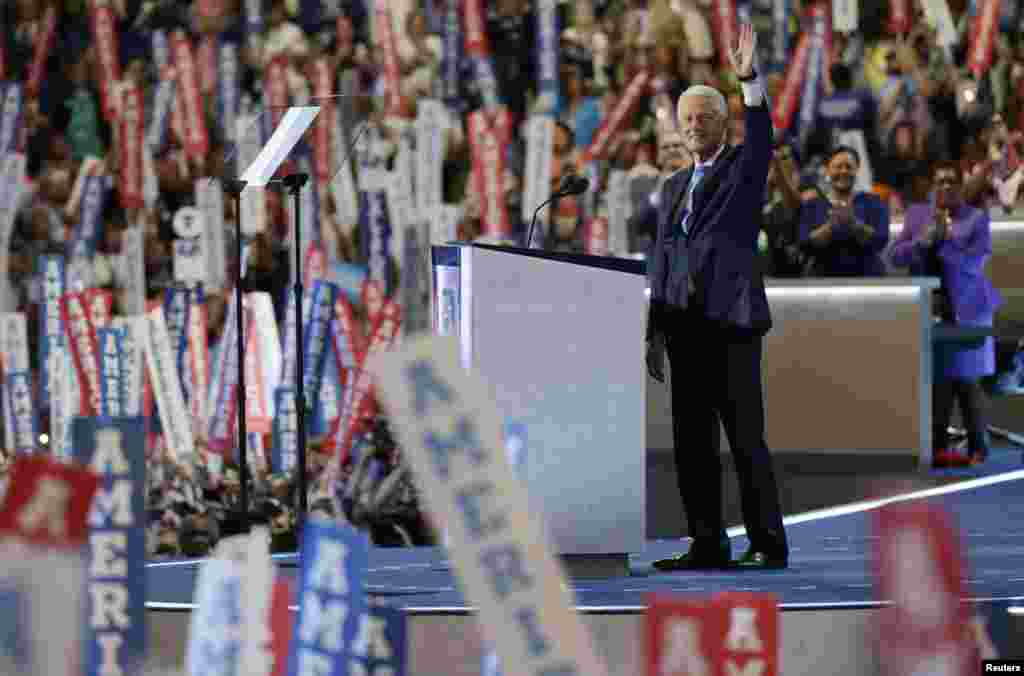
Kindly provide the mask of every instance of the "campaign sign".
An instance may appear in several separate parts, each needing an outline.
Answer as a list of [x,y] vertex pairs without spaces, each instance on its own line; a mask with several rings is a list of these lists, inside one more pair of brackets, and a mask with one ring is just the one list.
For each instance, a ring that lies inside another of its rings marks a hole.
[[891,602],[877,613],[876,627],[882,674],[938,673],[959,674],[974,673],[977,668],[975,651],[970,637],[969,608],[963,603],[965,567],[961,545],[946,514],[925,503],[905,502],[884,507],[875,513],[874,524],[876,534],[874,560],[877,576],[877,591],[880,599]]
[[241,657],[244,615],[241,591],[243,564],[229,558],[207,558],[201,565],[195,591],[196,611],[192,615],[186,660],[186,672],[191,676],[215,675],[220,676],[236,676]]
[[272,426],[273,444],[271,464],[274,472],[288,472],[295,466],[297,447],[297,412],[294,389],[289,387],[280,387],[275,390],[274,400],[275,412]]
[[65,268],[64,257],[60,255],[44,255],[37,258],[37,272],[42,280],[43,290],[39,315],[40,328],[39,337],[40,389],[42,406],[47,406],[50,401],[50,392],[55,382],[51,382],[49,372],[51,368],[50,354],[62,344],[64,332],[62,320],[60,299],[65,289]]
[[367,653],[358,642],[362,618],[368,610],[364,586],[364,576],[368,561],[369,544],[365,535],[348,526],[311,518],[305,525],[300,558],[301,562],[298,617],[289,663],[289,676],[317,674],[325,676],[343,676],[360,673],[354,662],[360,662]]
[[646,676],[706,675],[710,676],[716,672],[714,668],[720,658],[720,645],[716,639],[719,632],[716,623],[718,617],[706,599],[686,598],[673,595],[651,594],[646,601],[645,633],[647,661]]
[[510,674],[524,675],[544,673],[602,675],[607,674],[577,613],[559,563],[552,553],[538,519],[528,512],[528,496],[506,461],[501,418],[483,379],[461,368],[458,342],[452,338],[425,337],[412,340],[398,350],[367,358],[379,396],[394,422],[397,440],[406,454],[430,512],[444,515],[451,540],[449,551],[468,599],[478,607],[485,640],[495,645],[502,663]]
[[106,418],[124,417],[125,375],[123,353],[123,332],[115,328],[102,328],[97,330],[97,335],[100,351],[100,405],[99,416]]
[[32,377],[30,371],[14,371],[7,374],[6,383],[7,396],[10,402],[11,419],[13,424],[12,439],[8,441],[9,447],[19,454],[33,454],[37,449],[37,443],[39,423],[32,396]]
[[360,627],[353,651],[356,660],[362,667],[351,670],[353,674],[365,674],[369,676],[399,676],[406,673],[406,617],[402,609],[384,605],[372,605],[368,614],[364,614],[360,619]]
[[129,675],[141,674],[146,654],[145,591],[145,524],[145,434],[143,418],[75,418],[72,422],[72,435],[75,460],[93,470],[101,478],[89,517],[89,537],[87,550],[88,572],[84,629],[83,657],[86,676]]

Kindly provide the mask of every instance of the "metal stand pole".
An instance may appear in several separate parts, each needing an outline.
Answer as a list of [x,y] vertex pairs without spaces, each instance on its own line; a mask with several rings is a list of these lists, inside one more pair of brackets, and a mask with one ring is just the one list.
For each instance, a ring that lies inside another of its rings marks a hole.
[[308,180],[310,175],[304,173],[294,173],[283,178],[282,182],[294,199],[294,249],[295,255],[293,272],[294,276],[295,316],[295,346],[296,352],[295,371],[295,401],[297,420],[297,480],[298,502],[296,513],[296,533],[301,536],[306,518],[308,506],[306,447],[307,439],[305,422],[306,406],[304,391],[303,307],[303,302],[301,234],[301,190]]
[[236,244],[237,268],[235,283],[235,293],[237,328],[236,344],[238,377],[237,376],[238,454],[240,481],[240,506],[239,521],[243,533],[249,533],[249,509],[246,413],[246,393],[244,359],[244,339],[243,335],[244,317],[242,287],[242,265],[241,194],[247,182],[239,179],[225,180],[225,189],[235,200],[236,230],[235,234]]

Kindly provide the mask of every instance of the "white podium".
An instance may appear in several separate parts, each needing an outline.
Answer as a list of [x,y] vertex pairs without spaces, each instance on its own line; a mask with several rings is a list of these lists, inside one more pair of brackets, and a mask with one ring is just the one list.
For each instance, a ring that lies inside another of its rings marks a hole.
[[490,384],[494,398],[509,423],[523,424],[526,442],[523,472],[530,496],[544,516],[550,538],[574,575],[628,574],[628,554],[642,550],[645,537],[646,372],[643,368],[646,318],[645,276],[636,261],[485,245],[457,244],[433,247],[434,331],[440,335],[459,335],[463,365],[481,374]]

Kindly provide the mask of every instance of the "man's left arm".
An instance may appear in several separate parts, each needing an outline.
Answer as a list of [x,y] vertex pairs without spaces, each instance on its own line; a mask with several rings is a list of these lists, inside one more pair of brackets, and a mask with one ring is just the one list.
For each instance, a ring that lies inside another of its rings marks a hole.
[[745,106],[745,137],[740,159],[743,184],[756,186],[763,190],[766,183],[773,150],[773,129],[763,82],[760,75],[754,67],[757,39],[756,33],[750,23],[744,23],[739,28],[736,45],[729,50],[729,56],[732,67],[740,83]]

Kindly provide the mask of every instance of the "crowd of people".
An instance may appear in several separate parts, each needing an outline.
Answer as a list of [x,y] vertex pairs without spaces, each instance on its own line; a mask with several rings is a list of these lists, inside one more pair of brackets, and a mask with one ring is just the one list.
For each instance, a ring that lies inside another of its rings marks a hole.
[[[1002,2],[988,67],[977,73],[969,62],[982,0],[950,0],[955,36],[945,35],[917,0],[911,0],[905,28],[893,27],[887,1],[861,0],[856,31],[827,30],[818,60],[807,37],[832,7],[791,0],[781,19],[769,0],[576,0],[563,2],[403,0],[387,3],[394,40],[386,45],[373,2],[307,0],[14,0],[0,3],[0,83],[21,83],[19,100],[4,88],[1,129],[15,129],[0,154],[23,153],[27,163],[17,204],[0,204],[11,217],[4,310],[28,314],[33,368],[39,368],[36,340],[41,294],[40,254],[65,254],[80,220],[76,180],[90,161],[111,178],[92,259],[94,285],[115,291],[115,315],[121,310],[122,236],[128,226],[143,226],[147,297],[159,300],[175,284],[173,215],[196,202],[196,180],[224,176],[239,153],[225,119],[224,66],[217,60],[218,44],[238,45],[238,106],[248,111],[270,108],[272,99],[300,105],[322,90],[317,68],[325,64],[331,91],[348,92],[337,104],[344,129],[369,128],[349,140],[392,164],[403,131],[424,99],[444,101],[443,203],[459,207],[455,230],[434,237],[470,240],[485,237],[522,243],[528,224],[522,216],[528,149],[525,123],[535,113],[555,116],[550,178],[553,187],[567,174],[590,170],[593,188],[585,195],[556,200],[541,239],[549,249],[594,253],[590,220],[609,216],[609,172],[623,171],[633,186],[624,254],[644,255],[654,234],[653,215],[661,179],[690,164],[673,114],[679,93],[692,84],[709,84],[726,93],[731,111],[730,143],[743,142],[742,97],[720,47],[723,28],[714,10],[724,5],[757,28],[770,101],[784,99],[791,83],[811,99],[809,114],[775,113],[776,146],[765,204],[761,246],[766,274],[779,277],[880,275],[890,264],[890,222],[913,221],[915,204],[927,204],[950,176],[967,205],[1000,218],[1021,206],[1024,94],[1024,13],[1017,2]],[[310,507],[360,523],[382,544],[422,543],[435,537],[416,505],[414,488],[382,421],[365,425],[333,487],[320,485],[334,450],[318,439],[309,448]],[[153,555],[202,554],[222,535],[238,528],[239,468],[230,457],[217,476],[151,452],[150,497]],[[193,50],[208,143],[198,155],[179,127],[190,125],[186,87],[180,87],[165,137],[151,148],[142,203],[122,198],[127,125],[119,121],[117,91],[142,89],[148,139],[166,70],[153,35],[184,36]],[[287,197],[267,190],[265,231],[252,235],[244,290],[270,292],[278,324],[283,326],[289,276]],[[507,230],[495,233],[476,182],[468,114],[496,103],[510,114],[512,132],[501,153]],[[335,193],[318,179],[317,234],[330,261],[364,265],[369,245],[365,226],[345,219]],[[294,546],[295,477],[271,471],[251,478],[252,518],[272,525],[278,550]],[[557,75],[542,73],[540,6],[555,6]],[[206,293],[210,345],[220,342],[231,288]],[[484,13],[484,40],[462,57],[450,45],[475,40],[464,5]],[[935,260],[895,248],[896,263],[928,267]],[[647,88],[628,106],[629,86],[641,71],[650,75]],[[792,55],[805,49],[817,66],[798,73]],[[557,81],[555,97],[540,96],[537,82]],[[225,223],[234,223],[233,202],[225,199]],[[976,438],[970,451],[983,458],[986,445]]]

